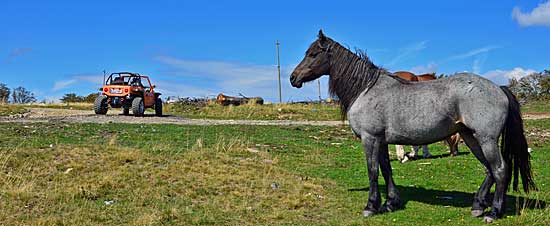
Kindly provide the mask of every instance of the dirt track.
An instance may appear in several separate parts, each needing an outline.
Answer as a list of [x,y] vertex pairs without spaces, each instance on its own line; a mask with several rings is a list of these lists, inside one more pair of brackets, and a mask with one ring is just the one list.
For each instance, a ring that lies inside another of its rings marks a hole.
[[[147,114],[143,117],[123,116],[117,111],[111,111],[106,115],[95,115],[92,111],[84,110],[51,109],[47,108],[30,108],[27,113],[5,117],[0,117],[0,122],[57,122],[80,123],[118,123],[141,124],[168,124],[191,125],[277,125],[306,125],[329,126],[334,126],[347,124],[347,122],[337,121],[299,121],[277,120],[223,120],[201,119],[190,119],[177,116],[172,116],[168,115],[161,117],[156,117],[151,113]],[[523,119],[539,119],[550,118],[550,113],[529,113],[523,115]]]
[[190,119],[177,116],[166,115],[159,118],[152,113],[147,114],[143,117],[126,116],[120,115],[120,111],[111,111],[106,115],[95,115],[93,111],[83,110],[52,109],[44,108],[28,108],[29,112],[23,114],[6,117],[0,117],[0,122],[57,122],[80,123],[118,123],[141,124],[167,124],[190,125],[277,125],[306,125],[329,126],[334,126],[348,124],[341,121],[298,121],[276,120],[222,120],[200,119]]

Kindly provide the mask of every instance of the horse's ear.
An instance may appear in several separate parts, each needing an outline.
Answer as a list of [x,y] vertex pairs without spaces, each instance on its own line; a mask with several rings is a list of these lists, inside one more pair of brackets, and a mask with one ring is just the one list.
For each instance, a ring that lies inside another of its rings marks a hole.
[[326,37],[323,33],[322,29],[320,29],[318,34],[318,38],[321,40],[325,40],[326,38]]

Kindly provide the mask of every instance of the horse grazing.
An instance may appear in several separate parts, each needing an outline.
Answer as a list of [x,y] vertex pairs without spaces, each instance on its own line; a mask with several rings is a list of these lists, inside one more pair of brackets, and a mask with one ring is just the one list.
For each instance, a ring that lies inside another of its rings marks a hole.
[[[513,177],[513,187],[517,190],[520,173],[524,192],[536,189],[532,175],[528,150],[518,101],[507,88],[499,87],[485,78],[467,73],[426,82],[411,82],[404,80],[373,64],[364,52],[359,51],[357,55],[326,36],[320,31],[317,40],[312,43],[306,53],[304,58],[291,74],[290,81],[293,87],[301,88],[304,83],[314,80],[324,75],[329,75],[329,90],[331,94],[339,97],[343,117],[347,116],[351,128],[355,135],[361,139],[366,157],[370,184],[368,201],[362,215],[367,216],[396,210],[402,207],[400,197],[392,176],[392,170],[389,159],[388,144],[421,145],[436,142],[458,132],[474,155],[486,168],[485,179],[475,195],[471,213],[475,217],[484,216],[483,221],[490,222],[503,216],[505,209],[505,195]],[[378,187],[379,167],[387,187],[386,202],[382,205]],[[491,202],[490,189],[496,183],[494,196]],[[497,141],[502,134],[500,152]],[[490,211],[483,213],[490,206]]]
[[[420,75],[416,75],[413,73],[405,71],[399,71],[392,74],[399,76],[399,77],[408,81],[428,81],[436,79],[435,73],[428,73]],[[403,145],[395,145],[397,158],[400,162],[404,163],[404,162],[408,161],[409,157],[414,159],[418,158],[418,154],[419,146],[413,145],[412,148],[412,152],[406,155],[404,150]],[[450,153],[452,157],[458,155],[458,143],[460,139],[459,134],[455,134],[445,139],[446,143],[450,146]],[[429,150],[428,145],[422,145],[423,157],[425,158],[429,158],[432,156]]]

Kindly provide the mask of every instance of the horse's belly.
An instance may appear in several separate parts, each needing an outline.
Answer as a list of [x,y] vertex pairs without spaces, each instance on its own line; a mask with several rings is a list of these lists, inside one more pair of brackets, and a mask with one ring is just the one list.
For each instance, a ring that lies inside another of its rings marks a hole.
[[392,126],[390,126],[386,132],[386,142],[392,144],[415,145],[420,145],[433,143],[444,139],[457,132],[457,126],[452,119],[439,119],[441,120],[425,121],[421,123],[417,121],[411,121],[409,122],[403,121],[396,123]]

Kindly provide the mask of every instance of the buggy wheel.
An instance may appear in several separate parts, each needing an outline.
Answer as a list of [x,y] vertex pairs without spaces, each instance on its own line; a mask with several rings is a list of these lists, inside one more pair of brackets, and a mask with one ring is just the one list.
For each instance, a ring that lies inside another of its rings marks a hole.
[[144,106],[143,99],[140,97],[135,97],[132,102],[132,111],[135,117],[136,116],[143,116],[144,112]]
[[157,98],[155,102],[155,112],[156,116],[162,116],[162,100],[159,98]]
[[97,97],[94,102],[94,110],[95,114],[99,114],[104,115],[107,113],[108,109],[107,100],[107,96],[101,95]]

